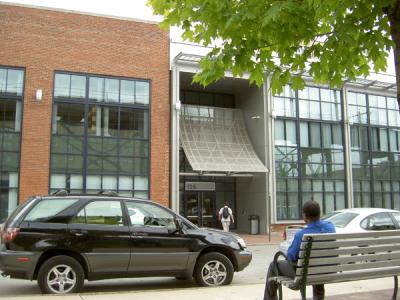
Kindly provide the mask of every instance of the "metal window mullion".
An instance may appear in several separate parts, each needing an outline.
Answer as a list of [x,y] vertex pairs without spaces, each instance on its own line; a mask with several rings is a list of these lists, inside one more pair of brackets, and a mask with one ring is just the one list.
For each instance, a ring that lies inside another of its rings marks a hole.
[[373,180],[374,176],[373,175],[374,171],[373,173],[372,148],[372,129],[370,121],[370,114],[369,99],[369,95],[365,93],[366,97],[366,101],[367,121],[368,143],[368,156],[370,161],[369,165],[370,171],[370,180],[369,178],[370,186],[371,204],[374,208],[375,204],[375,197]]
[[[322,202],[322,211],[325,212],[326,204],[325,205],[326,200],[325,195],[325,179],[326,173],[328,170],[327,164],[327,160],[325,156],[325,152],[323,146],[323,131],[322,120],[319,120],[320,134],[320,144],[319,151],[324,154],[323,156],[325,159],[325,163],[323,160],[322,165],[322,170],[323,174],[321,179],[322,181],[322,197],[323,195]],[[319,91],[320,93],[320,88]],[[322,113],[321,111],[321,113],[320,116]],[[332,140],[332,135],[331,138]],[[332,161],[331,164],[332,166]],[[325,169],[326,167],[326,171]]]
[[[302,186],[301,182],[302,178],[302,170],[301,155],[300,134],[300,124],[299,101],[298,90],[296,90],[294,94],[296,106],[296,137],[297,147],[296,145],[297,151],[297,158],[298,174],[297,178],[298,184],[298,197],[299,201],[298,206],[298,215],[300,219],[302,215],[302,204],[303,200],[302,193]],[[310,141],[310,136],[309,138],[309,143]]]
[[[342,119],[340,123],[341,124],[342,140],[344,161],[345,175],[344,181],[345,187],[345,207],[350,208],[354,206],[354,200],[353,171],[352,156],[351,139],[351,129],[349,111],[349,106],[347,99],[348,90],[345,86],[340,93],[341,100],[341,104]],[[361,147],[360,139],[359,130],[357,130],[357,141],[359,146],[361,152]]]
[[90,76],[86,75],[86,87],[84,103],[84,120],[85,118],[84,127],[83,149],[83,169],[82,192],[85,193],[87,192],[87,179],[88,157],[88,121],[89,99],[89,82]]
[[[120,145],[121,141],[120,137],[121,119],[121,107],[119,107],[118,110],[118,128],[117,147],[117,170],[116,174],[117,180],[117,185],[116,189],[118,193],[119,191],[119,186],[120,164]],[[135,186],[133,185],[132,195],[134,195]],[[119,91],[119,103],[120,101],[120,89]],[[119,85],[119,90],[120,88],[120,83]]]

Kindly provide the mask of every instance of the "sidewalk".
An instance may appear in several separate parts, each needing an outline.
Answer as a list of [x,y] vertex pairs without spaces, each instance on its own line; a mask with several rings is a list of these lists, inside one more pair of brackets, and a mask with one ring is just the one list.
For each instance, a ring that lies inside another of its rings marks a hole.
[[[130,300],[134,299],[147,300],[171,299],[176,300],[205,300],[260,300],[263,298],[264,284],[254,284],[252,285],[233,285],[214,288],[187,288],[160,290],[146,290],[116,293],[78,294],[62,296],[58,295],[49,295],[1,297],[2,300],[15,299],[28,300],[107,300],[112,298],[114,300]],[[393,281],[389,278],[370,280],[348,283],[342,283],[326,285],[326,300],[342,300],[346,297],[346,300],[360,300],[377,299],[390,300],[393,292]],[[298,291],[294,291],[284,288],[283,293],[284,299],[291,300],[300,299],[300,295]],[[308,288],[307,295],[312,298],[312,292]]]
[[239,236],[243,238],[248,246],[251,245],[275,244],[277,245],[283,241],[283,233],[281,232],[274,232],[269,235],[265,234],[252,235],[248,234],[237,233]]

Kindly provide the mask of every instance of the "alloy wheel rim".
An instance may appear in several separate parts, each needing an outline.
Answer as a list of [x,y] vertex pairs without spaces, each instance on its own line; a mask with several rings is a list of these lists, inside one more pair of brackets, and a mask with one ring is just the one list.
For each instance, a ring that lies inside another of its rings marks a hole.
[[50,290],[55,293],[60,294],[67,293],[71,291],[75,287],[77,279],[76,278],[76,274],[74,270],[70,266],[66,265],[57,265],[51,269],[48,273],[47,278],[47,284]]
[[227,276],[227,272],[226,267],[224,264],[217,260],[213,260],[208,262],[202,267],[201,274],[203,280],[207,285],[212,286],[217,286],[222,284],[225,280]]

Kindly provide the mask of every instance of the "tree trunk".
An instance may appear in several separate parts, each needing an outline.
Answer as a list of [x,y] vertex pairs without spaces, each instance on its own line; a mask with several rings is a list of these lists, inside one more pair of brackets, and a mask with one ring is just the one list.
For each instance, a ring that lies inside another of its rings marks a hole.
[[391,7],[388,14],[390,25],[391,30],[390,31],[392,39],[395,45],[393,51],[394,49],[394,59],[396,76],[397,90],[397,100],[399,104],[400,109],[400,0],[396,0],[394,7]]

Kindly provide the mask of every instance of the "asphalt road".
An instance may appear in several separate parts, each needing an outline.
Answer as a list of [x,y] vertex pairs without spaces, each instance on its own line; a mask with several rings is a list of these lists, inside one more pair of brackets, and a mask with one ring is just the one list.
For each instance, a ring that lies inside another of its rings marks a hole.
[[[197,285],[193,282],[188,280],[178,280],[174,278],[158,278],[115,279],[87,282],[86,280],[82,293],[94,293],[145,290],[160,289],[183,288],[195,287]],[[278,245],[260,245],[249,247],[253,254],[253,259],[251,263],[246,269],[241,272],[235,273],[232,284],[237,285],[261,283],[265,282],[266,269],[278,248]],[[39,295],[40,291],[35,281],[31,282],[26,280],[13,279],[0,277],[0,297],[8,296],[27,295]]]

